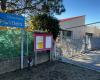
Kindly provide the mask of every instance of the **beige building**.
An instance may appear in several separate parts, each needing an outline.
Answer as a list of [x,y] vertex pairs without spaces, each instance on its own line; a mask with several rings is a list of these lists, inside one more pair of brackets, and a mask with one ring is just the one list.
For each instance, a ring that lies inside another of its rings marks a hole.
[[60,20],[60,26],[61,30],[60,35],[61,41],[63,44],[67,44],[70,45],[71,48],[73,45],[73,48],[77,48],[78,51],[78,49],[81,50],[83,44],[86,44],[87,45],[87,49],[95,49],[100,48],[100,46],[97,45],[100,44],[100,28],[96,26],[92,25],[87,26],[86,24],[85,26],[85,16],[80,16],[76,17],[70,18]]
[[90,26],[85,26],[85,16],[79,16],[77,17],[69,18],[60,20],[60,28],[62,29],[61,32],[61,37],[67,37],[75,39],[83,38],[86,34],[87,35],[91,37],[91,36],[96,37],[100,37],[100,29],[92,25]]
[[100,29],[96,26],[90,25],[92,26],[87,26],[86,29],[86,33],[90,33],[93,37],[100,37]]

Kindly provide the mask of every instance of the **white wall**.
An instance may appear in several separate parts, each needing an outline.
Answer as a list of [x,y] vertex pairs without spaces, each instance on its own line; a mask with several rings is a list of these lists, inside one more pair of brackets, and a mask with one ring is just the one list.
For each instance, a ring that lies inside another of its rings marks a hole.
[[95,26],[87,26],[86,28],[86,32],[89,33],[93,33],[93,37],[100,37],[100,29]]
[[85,16],[80,16],[78,17],[70,18],[63,21],[63,19],[60,23],[60,25],[61,29],[65,30],[69,30],[72,31],[72,35],[73,33],[72,38],[77,38],[75,39],[80,38],[82,38],[85,34],[85,27],[81,25],[85,25]]

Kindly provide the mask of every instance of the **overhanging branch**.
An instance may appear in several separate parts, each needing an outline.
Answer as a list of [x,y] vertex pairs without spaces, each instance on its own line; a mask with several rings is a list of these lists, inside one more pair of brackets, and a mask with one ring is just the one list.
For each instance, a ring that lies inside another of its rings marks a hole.
[[[36,7],[34,6],[30,6],[32,7],[27,7],[16,9],[7,11],[10,12],[14,12],[23,10],[30,9],[36,9]],[[38,10],[39,10],[39,9],[38,8]]]

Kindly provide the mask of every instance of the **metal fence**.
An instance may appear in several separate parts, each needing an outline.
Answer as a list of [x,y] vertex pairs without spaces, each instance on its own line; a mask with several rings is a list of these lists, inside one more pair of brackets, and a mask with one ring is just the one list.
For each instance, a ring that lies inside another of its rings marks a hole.
[[93,23],[89,24],[80,26],[77,26],[70,28],[67,29],[66,27],[66,30],[62,30],[60,33],[59,38],[58,36],[58,40],[56,44],[57,50],[56,48],[56,53],[57,57],[58,55],[62,56],[61,55],[66,57],[68,58],[72,57],[85,53],[89,53],[89,51],[94,50],[100,50],[100,44],[99,46],[100,42],[100,23]]
[[[68,58],[79,55],[80,54],[87,53],[92,50],[96,50],[96,49],[100,50],[100,46],[97,44],[100,44],[100,32],[99,23],[95,23],[96,26],[92,25],[87,25],[70,28],[67,29],[63,31],[62,32],[58,39],[58,42],[56,42],[56,47],[58,48],[55,48],[56,52],[56,54],[54,56],[57,58],[61,58],[59,57],[64,56]],[[0,30],[0,74],[3,73],[11,71],[18,69],[20,69],[20,62],[21,64],[20,60],[21,46],[21,30],[10,29],[8,30]],[[34,45],[33,40],[34,40],[33,36],[33,32],[24,31],[24,67],[27,67],[27,59],[28,55],[29,55],[33,56],[34,59],[34,49],[33,43]],[[41,56],[40,54],[40,56],[39,59]],[[48,58],[48,55],[47,56]]]
[[[0,30],[0,74],[3,73],[11,71],[18,69],[20,69],[20,62],[21,64],[20,60],[21,48],[21,30],[9,29],[7,30]],[[33,32],[24,31],[24,67],[27,67],[27,59],[28,55],[34,56],[32,55],[34,55],[33,52]]]

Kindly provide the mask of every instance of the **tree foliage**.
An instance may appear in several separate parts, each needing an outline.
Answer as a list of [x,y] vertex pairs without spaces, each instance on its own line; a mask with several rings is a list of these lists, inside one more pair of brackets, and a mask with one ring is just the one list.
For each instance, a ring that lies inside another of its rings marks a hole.
[[[19,57],[21,52],[20,49],[21,51],[21,32],[22,31],[13,29],[11,30],[0,30],[0,60],[3,59],[8,58]],[[33,54],[34,47],[33,46],[33,32],[28,32],[28,36],[29,40],[28,42],[29,48],[28,50],[29,54]],[[29,55],[27,53],[27,42],[26,37],[27,39],[27,34],[24,34],[24,56],[25,56]]]
[[[1,11],[10,13],[25,14],[34,16],[36,16],[31,18],[34,20],[29,22],[29,23],[32,27],[31,26],[32,30],[37,30],[38,28],[43,30],[47,30],[49,32],[53,33],[54,37],[54,39],[55,39],[59,32],[59,28],[58,25],[59,27],[58,23],[59,23],[57,19],[53,17],[50,16],[53,16],[55,14],[60,14],[65,11],[65,9],[63,5],[63,0],[0,0],[1,7]],[[37,15],[38,13],[38,17]]]
[[45,14],[40,14],[36,16],[30,16],[29,25],[31,28],[31,29],[35,30],[39,30],[46,31],[53,34],[53,36],[54,40],[55,40],[59,33],[60,28],[59,27],[59,22],[55,17]]
[[65,9],[62,2],[64,1],[62,0],[0,0],[1,8],[2,11],[12,13],[16,13],[21,14],[25,13],[30,14],[45,13],[50,14],[60,14],[65,11]]
[[0,60],[2,57],[6,57],[6,58],[14,56],[12,57],[14,57],[18,56],[20,53],[20,40],[21,36],[20,38],[20,32],[19,31],[9,30],[0,30]]

